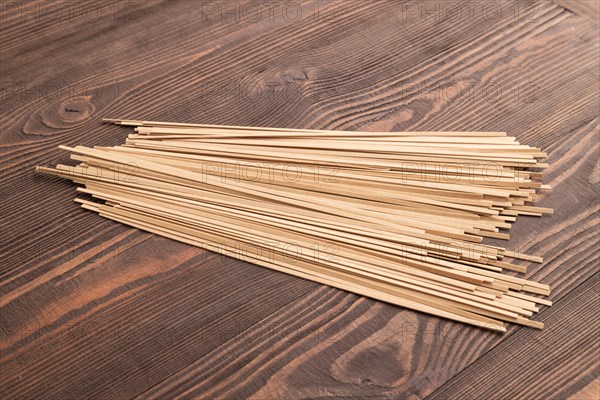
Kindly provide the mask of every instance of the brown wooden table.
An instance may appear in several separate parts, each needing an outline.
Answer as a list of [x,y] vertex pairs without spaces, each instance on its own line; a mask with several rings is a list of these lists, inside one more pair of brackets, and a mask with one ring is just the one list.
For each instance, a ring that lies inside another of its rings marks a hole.
[[[599,145],[598,141],[599,83],[598,1],[475,1],[460,4],[442,1],[190,1],[41,1],[0,2],[2,201],[1,326],[1,394],[3,399],[249,398],[264,399],[336,398],[453,399],[596,399],[600,396],[598,335]],[[553,187],[539,204],[555,208],[555,215],[541,219],[522,217],[514,226],[507,247],[545,256],[544,265],[531,265],[528,276],[553,286],[551,309],[544,307],[536,318],[547,325],[542,331],[512,326],[503,336],[396,307],[221,256],[105,220],[75,205],[75,184],[35,174],[33,166],[65,162],[68,156],[57,145],[113,145],[122,143],[129,130],[99,122],[103,116],[203,123],[359,130],[501,130],[548,151],[551,167],[544,180]]]

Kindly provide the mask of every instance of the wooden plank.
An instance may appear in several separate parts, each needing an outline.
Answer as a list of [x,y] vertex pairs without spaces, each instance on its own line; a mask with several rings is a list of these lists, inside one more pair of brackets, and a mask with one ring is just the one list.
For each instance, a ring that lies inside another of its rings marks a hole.
[[589,384],[585,386],[575,393],[570,395],[568,398],[570,400],[580,400],[595,399],[600,397],[600,376],[593,381]]
[[[428,400],[438,400],[456,398],[468,400],[485,399],[577,398],[577,394],[589,385],[597,384],[600,373],[599,359],[600,353],[600,345],[597,340],[597,334],[600,324],[597,316],[600,312],[598,297],[600,289],[600,274],[597,273],[543,313],[540,319],[546,323],[549,328],[539,333],[521,330],[494,348],[427,397]],[[590,388],[591,394],[595,390]]]
[[[140,391],[165,379],[184,365],[192,362],[272,313],[318,285],[308,281],[290,279],[286,275],[273,273],[268,270],[166,239],[136,232],[146,242],[146,247],[136,246],[121,250],[115,245],[97,254],[101,246],[92,246],[87,253],[46,273],[55,275],[51,279],[35,282],[36,286],[2,308],[2,397],[35,397],[40,393],[53,398],[67,398],[86,394],[95,397],[117,398],[132,397]],[[215,329],[226,322],[229,330]]]
[[[540,204],[558,210],[550,219],[518,221],[511,232],[511,244],[522,243],[522,252],[545,254],[545,265],[529,267],[528,276],[556,287],[551,299],[556,301],[590,277],[597,262],[597,151],[598,69],[597,26],[548,2],[540,3],[534,24],[514,19],[511,0],[501,4],[501,17],[483,16],[479,7],[471,18],[437,20],[391,1],[348,2],[337,8],[322,2],[316,20],[314,1],[299,2],[305,16],[298,21],[285,20],[279,2],[273,20],[241,21],[198,6],[197,2],[139,1],[131,18],[116,18],[109,9],[94,18],[84,16],[55,20],[50,12],[39,17],[2,6],[0,131],[2,164],[2,256],[0,294],[9,304],[2,308],[2,392],[23,397],[134,397],[156,387],[156,393],[261,393],[266,397],[384,396],[406,398],[427,395],[501,341],[499,337],[371,301],[228,259],[216,261],[197,250],[101,220],[73,204],[74,188],[66,182],[35,176],[33,165],[68,161],[56,145],[113,145],[122,142],[129,130],[100,124],[99,117],[118,117],[219,124],[379,131],[400,130],[480,130],[509,132],[523,142],[549,151],[552,165],[545,180],[555,188]],[[276,338],[253,347],[251,335],[272,330]],[[459,84],[464,93],[460,95],[440,87]],[[301,332],[324,334],[324,340],[312,341]],[[271,297],[252,298],[258,287]],[[106,333],[116,330],[122,335],[107,341]],[[73,2],[53,1],[52,5],[69,7]],[[470,82],[478,84],[470,98]]]
[[591,21],[596,24],[600,24],[600,2],[593,0],[551,0],[559,5],[567,9],[572,12],[587,18]]

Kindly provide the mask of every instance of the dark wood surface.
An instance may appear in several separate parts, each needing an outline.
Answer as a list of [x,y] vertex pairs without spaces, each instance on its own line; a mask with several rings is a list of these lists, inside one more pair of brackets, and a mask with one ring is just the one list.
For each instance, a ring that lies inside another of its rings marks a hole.
[[[0,392],[3,399],[249,398],[264,399],[338,398],[451,399],[596,399],[600,396],[598,331],[599,135],[598,7],[595,1],[477,2],[450,11],[447,2],[350,1],[224,2],[134,0],[130,2],[17,1],[0,3],[2,200],[0,290]],[[523,217],[513,227],[507,247],[545,256],[544,265],[531,265],[527,276],[552,286],[553,308],[544,308],[536,318],[547,324],[543,331],[511,326],[506,334],[500,335],[392,306],[194,248],[105,220],[76,206],[74,184],[34,174],[33,166],[67,161],[57,145],[111,145],[121,143],[129,130],[99,123],[103,116],[205,123],[360,130],[501,130],[548,151],[551,166],[544,180],[554,188],[539,203],[556,209],[553,216],[540,219]]]

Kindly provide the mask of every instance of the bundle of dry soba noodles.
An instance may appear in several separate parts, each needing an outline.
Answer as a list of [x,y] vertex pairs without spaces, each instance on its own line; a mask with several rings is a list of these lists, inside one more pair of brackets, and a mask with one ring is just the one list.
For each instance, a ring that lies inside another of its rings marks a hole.
[[84,186],[77,189],[94,197],[76,199],[82,207],[128,225],[289,274],[415,310],[498,331],[505,331],[504,321],[540,328],[544,325],[530,319],[540,305],[551,305],[536,295],[549,295],[550,286],[502,273],[506,270],[524,272],[526,267],[511,262],[512,258],[540,262],[541,258],[482,243],[483,238],[508,238],[506,231],[518,215],[540,216],[553,210],[533,206],[539,195],[535,191],[548,188],[541,183],[544,153],[500,132],[358,132],[206,125],[126,120],[109,120],[117,124],[137,127],[122,146],[109,147],[65,147],[80,164],[76,166],[37,167],[40,171],[64,177]]

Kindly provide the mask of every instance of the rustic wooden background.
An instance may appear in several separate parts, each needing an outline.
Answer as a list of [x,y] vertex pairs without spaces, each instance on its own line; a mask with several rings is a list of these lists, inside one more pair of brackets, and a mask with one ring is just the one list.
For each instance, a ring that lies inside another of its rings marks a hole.
[[[438,1],[190,1],[41,1],[0,2],[2,202],[1,281],[1,395],[2,399],[253,398],[257,399],[350,398],[439,399],[598,399],[600,395],[598,334],[599,296],[598,254],[599,228],[599,2],[595,0],[522,2],[472,0],[468,5]],[[505,130],[525,143],[548,150],[552,166],[544,180],[554,188],[540,203],[555,208],[555,215],[540,219],[523,217],[514,226],[508,247],[545,256],[544,265],[532,265],[528,276],[553,286],[554,307],[544,308],[537,318],[547,324],[543,331],[514,327],[500,335],[392,306],[214,254],[108,221],[75,205],[75,184],[34,174],[34,165],[64,162],[67,156],[56,145],[111,145],[121,143],[129,130],[100,123],[102,116],[205,123],[362,130]]]

